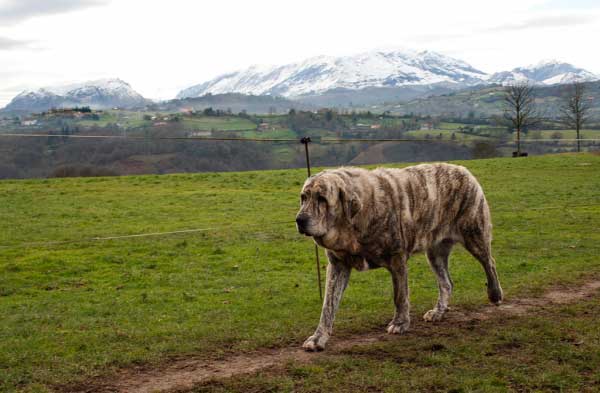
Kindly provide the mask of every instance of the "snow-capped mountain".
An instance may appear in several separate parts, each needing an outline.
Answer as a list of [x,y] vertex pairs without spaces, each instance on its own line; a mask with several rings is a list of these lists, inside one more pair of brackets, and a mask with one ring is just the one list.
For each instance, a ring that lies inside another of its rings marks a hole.
[[36,90],[24,91],[15,97],[3,110],[10,111],[43,111],[52,108],[79,106],[89,106],[95,109],[102,109],[116,107],[129,108],[143,106],[149,102],[127,83],[119,79],[101,79],[81,83],[41,88]]
[[373,51],[351,56],[338,57],[320,56],[295,63],[274,67],[254,66],[244,70],[222,75],[214,79],[182,90],[176,98],[198,97],[209,94],[237,93],[259,95],[274,95],[303,100],[320,105],[346,104],[350,102],[370,103],[405,100],[435,94],[441,94],[462,88],[493,83],[506,84],[524,81],[535,84],[546,85],[598,80],[600,76],[567,63],[555,61],[544,61],[537,64],[489,75],[460,60],[430,51],[395,50],[391,51]]
[[176,98],[199,97],[208,93],[219,94],[232,92],[257,95],[278,95],[286,97],[294,97],[317,94],[337,89],[359,90],[366,88],[387,88],[447,84],[459,87],[480,83],[487,75],[460,60],[429,51],[395,50],[397,51],[374,51],[351,56],[336,57],[320,56],[287,65],[271,67],[254,66],[242,71],[226,74],[204,83],[196,85],[181,91]]
[[571,83],[577,81],[587,82],[600,79],[600,76],[594,74],[586,70],[574,66],[568,63],[562,62],[555,60],[545,60],[536,64],[525,67],[519,67],[512,70],[496,73],[490,76],[488,80],[491,83],[495,83],[505,85],[513,83],[524,82],[539,85],[549,85]]

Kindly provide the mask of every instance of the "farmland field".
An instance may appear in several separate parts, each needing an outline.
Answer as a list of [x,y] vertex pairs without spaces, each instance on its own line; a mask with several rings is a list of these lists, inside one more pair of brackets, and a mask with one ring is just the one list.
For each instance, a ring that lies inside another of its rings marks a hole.
[[[577,136],[575,130],[540,130],[540,137],[544,139],[551,139],[554,133],[560,134],[562,139],[575,139]],[[580,137],[586,139],[600,139],[600,130],[580,130]],[[529,134],[528,137],[532,137]]]
[[256,124],[246,119],[235,117],[222,116],[218,117],[213,117],[201,116],[203,117],[193,118],[185,117],[183,120],[184,129],[195,130],[222,130],[226,131],[249,130],[253,130],[256,128]]
[[[298,203],[298,192],[305,178],[305,170],[238,172],[104,178],[0,181],[0,391],[48,391],[60,385],[111,373],[118,368],[159,362],[169,356],[207,356],[298,344],[314,330],[320,312],[311,241],[297,234],[293,222]],[[575,283],[600,272],[600,154],[569,154],[518,159],[492,159],[461,162],[480,179],[490,203],[494,224],[494,249],[500,278],[508,299],[539,294],[551,285]],[[271,376],[268,383],[257,379],[237,380],[220,387],[224,390],[290,390],[301,376],[313,390],[327,390],[327,380],[340,380],[342,390],[368,390],[370,386],[383,386],[394,391],[427,389],[427,380],[407,361],[401,366],[410,377],[391,383],[389,376],[400,371],[395,364],[342,356],[331,363],[289,369],[289,373]],[[354,273],[338,314],[334,338],[383,328],[392,316],[391,285],[387,272]],[[451,269],[456,288],[452,303],[471,308],[486,303],[485,278],[478,263],[458,247],[451,257]],[[533,318],[498,326],[483,326],[495,335],[524,342],[524,351],[539,357],[540,364],[556,365],[549,355],[536,352],[533,344],[545,345],[557,335],[557,325]],[[484,360],[484,341],[462,337],[460,331],[437,324],[443,345],[449,347],[449,337],[460,337],[463,347],[427,360],[429,370],[440,377],[449,363],[464,367],[466,359]],[[437,285],[422,255],[411,258],[410,280],[413,319],[432,307],[437,295]],[[587,350],[597,353],[597,305],[589,305],[590,314],[582,314],[583,306],[566,307],[547,319],[581,332]],[[547,380],[577,385],[585,378],[596,378],[600,360],[592,354],[586,358],[596,369],[592,374],[548,366],[545,370]],[[510,373],[510,356],[498,363],[499,372],[483,367],[486,377],[482,383],[500,392],[516,376]],[[101,241],[82,241],[89,238],[192,229],[203,231],[178,235]],[[465,385],[476,389],[478,370],[470,368],[463,374]],[[395,344],[371,349],[398,355],[403,342],[401,337]],[[358,370],[355,382],[343,379],[343,370]],[[421,344],[407,339],[408,352]],[[69,243],[44,243],[77,240]]]
[[142,112],[118,110],[120,111],[108,110],[101,113],[98,120],[79,120],[75,121],[75,125],[82,127],[106,127],[112,125],[119,124],[120,127],[125,128],[131,128],[138,127],[152,123],[143,119],[144,113]]
[[434,139],[438,138],[439,134],[443,136],[439,139],[446,140],[451,140],[453,135],[455,136],[455,140],[460,141],[488,141],[494,139],[484,136],[469,134],[458,131],[453,131],[446,129],[433,129],[431,130],[423,130],[407,131],[405,134],[419,139],[430,137],[428,138]]
[[[101,113],[98,120],[75,120],[74,124],[81,127],[105,127],[113,124],[117,124],[122,128],[131,128],[143,126],[151,126],[156,122],[161,122],[165,118],[169,118],[172,114],[160,114],[156,115],[152,112],[114,111],[106,111]],[[256,124],[249,120],[235,116],[206,116],[194,117],[184,116],[181,122],[182,129],[189,130],[221,130],[226,131],[253,130],[256,128]],[[145,120],[144,116],[156,117],[156,120]]]

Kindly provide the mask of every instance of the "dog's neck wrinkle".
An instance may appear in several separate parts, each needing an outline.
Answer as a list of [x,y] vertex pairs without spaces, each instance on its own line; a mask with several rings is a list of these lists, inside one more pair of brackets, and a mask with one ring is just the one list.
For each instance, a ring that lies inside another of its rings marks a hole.
[[349,252],[356,255],[360,253],[361,249],[360,244],[358,241],[354,228],[350,225],[346,224],[340,228],[323,236],[314,238],[317,243],[323,247],[330,250],[344,250],[345,254]]

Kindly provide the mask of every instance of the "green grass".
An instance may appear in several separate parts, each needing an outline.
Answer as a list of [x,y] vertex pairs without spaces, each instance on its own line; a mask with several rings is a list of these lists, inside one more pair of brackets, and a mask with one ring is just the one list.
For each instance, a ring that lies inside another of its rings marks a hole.
[[[562,135],[562,139],[573,139],[577,138],[575,130],[541,130],[540,133],[542,139],[550,139],[554,133],[558,132]],[[580,130],[580,137],[587,139],[600,139],[600,130]],[[531,133],[527,137],[531,137]]]
[[534,315],[458,325],[441,323],[429,327],[420,322],[421,333],[411,334],[396,340],[348,349],[335,356],[319,356],[317,361],[309,365],[291,362],[273,370],[263,370],[256,375],[239,377],[223,381],[209,383],[192,390],[196,393],[207,392],[372,392],[563,392],[596,392],[600,390],[600,332],[597,326],[597,316],[600,312],[600,304],[596,301],[538,311]]
[[297,138],[296,133],[288,129],[273,129],[275,130],[256,131],[258,130],[246,131],[242,131],[237,133],[238,137],[249,138],[262,138],[266,139],[269,138],[280,139]]
[[406,134],[416,138],[424,138],[428,135],[430,135],[431,139],[436,139],[441,133],[442,137],[442,140],[451,140],[453,133],[457,141],[484,141],[492,139],[485,136],[481,136],[443,129],[434,129],[432,130],[415,130],[406,132]]
[[445,122],[441,122],[438,127],[439,128],[445,130],[454,130],[459,131],[459,129],[470,125],[463,123],[455,123]]
[[[133,128],[143,126],[151,126],[156,122],[161,122],[163,117],[168,117],[173,114],[159,113],[155,121],[149,120],[144,120],[144,115],[157,116],[152,112],[113,111],[105,111],[100,116],[100,120],[79,120],[74,123],[83,128],[95,127],[105,127],[111,124],[118,124],[123,128]],[[180,123],[174,123],[186,130],[216,130],[227,131],[254,130],[257,125],[247,119],[232,116],[226,116],[212,117],[206,116],[194,117],[184,116]]]
[[237,136],[247,138],[263,138],[286,139],[300,139],[301,136],[306,135],[312,136],[313,138],[318,137],[324,138],[328,137],[333,138],[337,137],[337,133],[332,131],[319,129],[308,129],[304,131],[295,132],[287,128],[281,127],[274,127],[276,128],[263,131],[253,130],[239,131],[234,134]]
[[[315,285],[312,242],[296,233],[293,220],[298,204],[298,192],[305,177],[305,170],[103,178],[0,181],[0,246],[0,266],[0,390],[44,391],[55,384],[70,382],[132,364],[157,362],[169,355],[193,354],[211,356],[222,351],[245,351],[267,346],[294,345],[313,332],[321,307]],[[600,156],[584,154],[462,162],[480,179],[491,205],[494,223],[494,250],[502,283],[508,297],[534,294],[557,282],[574,282],[590,272],[600,272],[598,257],[600,233]],[[337,319],[336,334],[340,336],[372,329],[383,329],[392,314],[390,279],[385,271],[378,270],[366,273],[354,273]],[[452,274],[457,287],[453,302],[468,306],[486,303],[484,276],[478,263],[459,248],[452,256]],[[412,307],[419,314],[430,308],[436,298],[436,283],[422,255],[411,258],[410,279]],[[176,230],[191,228],[214,228],[205,232],[178,236],[24,247],[21,243]]]
[[75,121],[75,124],[80,127],[88,128],[93,127],[105,127],[114,124],[119,124],[123,128],[129,128],[138,127],[146,124],[150,124],[150,122],[143,120],[144,113],[140,112],[126,111],[104,111],[100,116],[99,120],[79,120]]
[[220,130],[227,131],[250,130],[256,129],[256,124],[246,119],[235,117],[221,116],[223,117],[211,117],[203,116],[201,117],[184,117],[182,121],[184,128],[190,130]]
[[86,128],[89,127],[105,127],[110,124],[114,124],[118,122],[119,117],[115,113],[109,112],[105,112],[100,115],[98,120],[76,120],[75,123],[78,126]]

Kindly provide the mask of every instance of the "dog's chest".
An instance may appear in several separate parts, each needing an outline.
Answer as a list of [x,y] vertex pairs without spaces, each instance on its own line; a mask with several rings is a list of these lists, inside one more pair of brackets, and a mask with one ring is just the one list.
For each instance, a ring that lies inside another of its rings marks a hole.
[[347,258],[350,263],[352,268],[356,269],[358,271],[366,271],[372,269],[378,268],[383,266],[382,261],[380,261],[376,258],[367,258],[363,256],[359,255],[353,255]]

